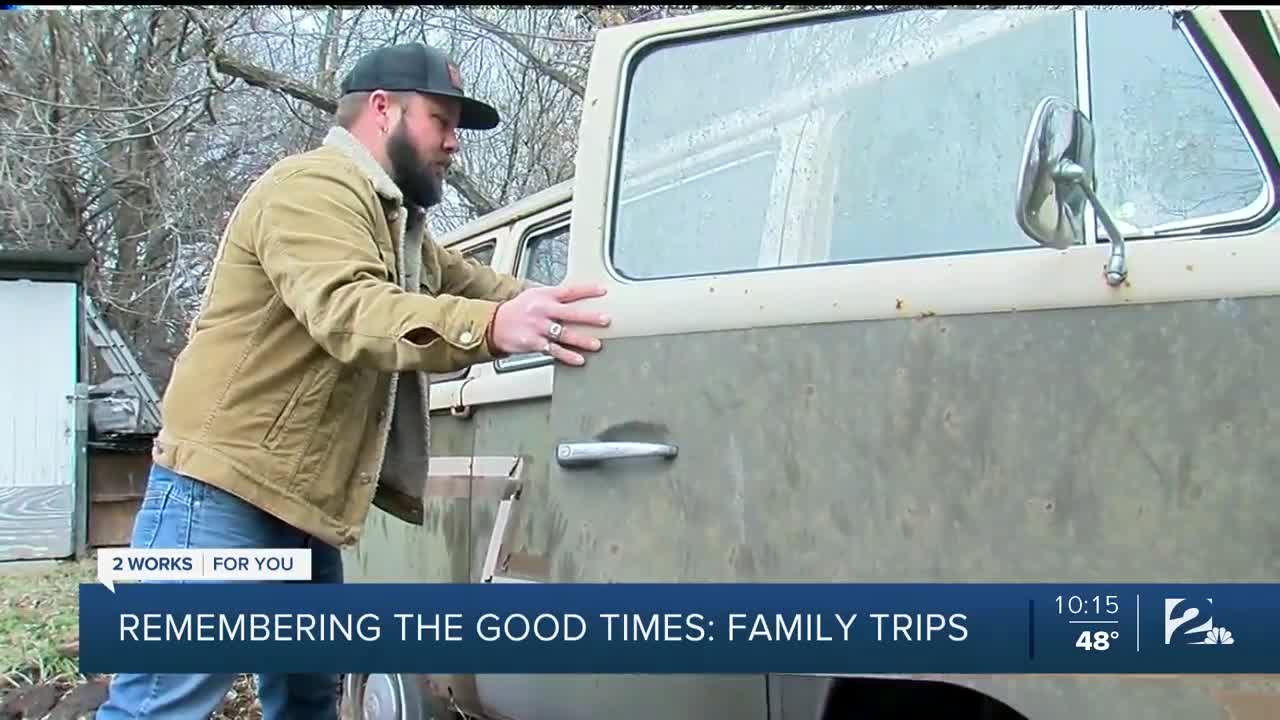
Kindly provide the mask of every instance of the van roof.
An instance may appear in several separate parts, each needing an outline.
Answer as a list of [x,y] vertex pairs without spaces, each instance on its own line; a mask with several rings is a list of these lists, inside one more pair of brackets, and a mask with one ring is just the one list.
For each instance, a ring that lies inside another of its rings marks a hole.
[[570,179],[523,198],[477,218],[460,227],[440,236],[437,242],[445,247],[514,222],[528,216],[571,200],[572,196],[573,179]]

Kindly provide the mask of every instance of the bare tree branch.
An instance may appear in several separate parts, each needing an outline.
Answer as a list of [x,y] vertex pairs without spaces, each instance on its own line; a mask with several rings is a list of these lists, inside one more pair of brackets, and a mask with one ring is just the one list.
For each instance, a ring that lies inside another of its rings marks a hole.
[[456,165],[452,165],[446,175],[446,179],[472,207],[476,214],[483,215],[491,212],[497,209],[497,205],[484,194],[469,175]]
[[[329,114],[336,112],[337,101],[329,95],[311,86],[221,52],[212,58],[215,68],[220,72],[239,79],[252,86],[277,92],[307,103]],[[479,215],[493,211],[497,206],[463,170],[454,165],[445,178]]]
[[473,23],[501,39],[529,61],[536,69],[558,82],[580,99],[586,95],[583,85],[564,72],[552,66],[532,51],[526,43],[515,35],[506,31],[485,19],[480,17],[459,5],[461,13]]
[[0,15],[0,227],[0,242],[21,247],[87,247],[94,253],[86,275],[87,289],[133,346],[158,387],[162,387],[201,299],[222,231],[245,188],[280,157],[312,144],[336,109],[334,80],[359,54],[389,42],[440,43],[467,68],[468,86],[498,108],[506,121],[493,132],[470,134],[446,178],[448,191],[431,218],[434,230],[453,228],[571,176],[577,145],[576,128],[595,31],[603,26],[680,10],[647,5],[620,13],[605,6],[540,8],[425,5],[398,7],[372,6],[182,7],[119,7],[83,14],[41,10]]
[[251,86],[278,92],[310,104],[329,114],[336,112],[337,104],[335,99],[306,84],[289,78],[281,74],[231,56],[223,52],[219,52],[210,58],[215,69],[224,74],[241,80]]

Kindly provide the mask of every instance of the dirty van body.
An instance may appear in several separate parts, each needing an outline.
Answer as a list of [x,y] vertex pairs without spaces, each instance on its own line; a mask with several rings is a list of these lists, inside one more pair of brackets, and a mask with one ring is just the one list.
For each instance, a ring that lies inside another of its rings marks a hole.
[[[353,582],[817,581],[1172,582],[1274,581],[1280,577],[1280,447],[1275,442],[1280,391],[1268,378],[1280,357],[1280,234],[1275,222],[1279,117],[1275,11],[906,10],[794,13],[728,11],[609,29],[598,36],[585,98],[575,179],[480,219],[443,240],[501,270],[548,283],[605,283],[612,322],[602,351],[582,368],[555,366],[543,355],[516,356],[434,379],[431,460],[423,481],[424,524],[415,527],[375,510],[360,544],[346,553]],[[1268,676],[472,676],[352,675],[346,681],[353,718],[415,718],[883,718],[944,710],[947,718],[1246,720],[1280,717],[1280,680]],[[623,457],[591,457],[616,442]]]

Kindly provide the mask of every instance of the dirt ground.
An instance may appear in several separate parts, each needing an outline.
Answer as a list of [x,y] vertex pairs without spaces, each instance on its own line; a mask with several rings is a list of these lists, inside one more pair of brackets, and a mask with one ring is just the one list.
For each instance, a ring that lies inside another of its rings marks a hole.
[[[96,561],[91,558],[84,561],[40,564],[31,569],[0,567],[0,643],[0,720],[73,720],[92,717],[105,698],[109,676],[85,676],[78,671],[78,649],[79,583],[93,581],[96,574]],[[211,720],[261,720],[253,677],[241,676]]]

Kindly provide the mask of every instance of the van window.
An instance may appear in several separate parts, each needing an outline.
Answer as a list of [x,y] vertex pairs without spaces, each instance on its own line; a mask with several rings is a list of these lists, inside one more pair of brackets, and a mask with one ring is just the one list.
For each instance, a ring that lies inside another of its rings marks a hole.
[[[1149,231],[1168,224],[1199,224],[1253,218],[1266,209],[1270,195],[1268,180],[1248,138],[1194,46],[1167,12],[1111,10],[1087,13],[1092,115],[1097,141],[1099,198],[1129,230]],[[1099,222],[1099,234],[1106,237]]]
[[496,251],[496,243],[487,243],[469,249],[463,252],[464,257],[471,258],[486,266],[491,265]]
[[671,273],[688,274],[759,268],[767,228],[766,219],[778,155],[776,149],[768,148],[713,162],[702,168],[693,168],[674,177],[660,177],[654,182],[630,184],[621,198],[616,237],[624,240],[616,244],[613,256],[616,268],[626,277],[655,277]]
[[1032,9],[975,11],[930,9],[868,13],[657,45],[637,55],[625,93],[619,180],[610,237],[610,259],[617,273],[631,279],[649,279],[794,266],[1038,248],[1017,226],[1014,193],[1027,128],[1040,99],[1052,95],[1095,107],[1100,198],[1129,222],[1147,224],[1226,213],[1257,214],[1271,197],[1260,165],[1204,64],[1165,10],[1091,12]]
[[[558,285],[563,281],[567,271],[568,242],[570,227],[567,222],[550,229],[540,229],[527,236],[520,251],[517,277],[547,286]],[[510,356],[496,361],[494,367],[499,372],[516,370],[548,364],[553,360],[550,355],[538,352]]]
[[828,220],[806,252],[810,262],[845,262],[1034,247],[1039,245],[1019,229],[1013,210],[1015,181],[1028,125],[1039,100],[1047,94],[1075,97],[1075,54],[1074,21],[1070,14],[961,12],[903,12],[877,20],[879,42],[866,45],[853,59],[882,71],[853,84],[827,107],[832,123],[829,155],[818,159],[831,165],[815,169],[830,174],[829,211],[819,199],[813,211]]
[[[1035,246],[1018,228],[1012,209],[1012,190],[1026,127],[1039,100],[1046,94],[1074,97],[1074,21],[1071,13],[1036,11],[985,12],[925,10],[854,16],[661,46],[639,59],[627,97],[618,212],[614,228],[612,259],[619,273],[635,279],[734,271],[774,265],[760,251],[772,210],[780,227],[792,226],[788,241],[803,243],[805,252],[777,255],[801,264]],[[639,176],[626,170],[653,153],[691,157],[708,156],[755,133],[764,132],[785,150],[750,160],[720,182],[712,176],[686,179],[687,187],[660,209],[627,205]],[[673,248],[664,243],[669,233],[679,239]]]
[[551,230],[539,232],[527,238],[520,254],[521,262],[518,277],[531,280],[542,285],[556,285],[561,283],[567,271],[567,261],[569,228],[567,224]]

